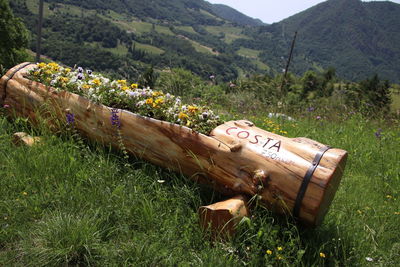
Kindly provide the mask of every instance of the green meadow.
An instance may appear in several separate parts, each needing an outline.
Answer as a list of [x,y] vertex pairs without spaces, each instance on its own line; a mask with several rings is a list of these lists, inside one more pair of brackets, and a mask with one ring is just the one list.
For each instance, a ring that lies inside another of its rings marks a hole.
[[[223,242],[211,241],[207,233],[201,232],[197,210],[201,205],[207,205],[223,199],[220,195],[194,183],[179,173],[174,173],[133,157],[127,159],[122,153],[81,138],[73,131],[54,134],[44,126],[32,128],[24,118],[7,119],[3,108],[0,123],[0,266],[75,266],[79,265],[104,266],[396,266],[400,257],[400,166],[400,133],[399,124],[373,119],[357,114],[346,114],[334,120],[325,116],[318,117],[319,111],[297,114],[295,122],[271,118],[264,112],[225,111],[225,119],[249,119],[261,128],[294,137],[304,136],[349,152],[348,162],[338,191],[323,224],[314,230],[298,225],[289,217],[278,216],[258,205],[253,209],[251,217],[242,220],[236,236]],[[32,147],[16,146],[11,143],[12,134],[21,130],[42,138],[42,142]]]

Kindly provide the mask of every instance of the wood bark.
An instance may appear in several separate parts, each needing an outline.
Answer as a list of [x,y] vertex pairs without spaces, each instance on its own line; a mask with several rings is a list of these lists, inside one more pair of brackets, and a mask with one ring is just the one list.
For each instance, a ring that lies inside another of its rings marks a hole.
[[[183,174],[201,183],[209,184],[213,189],[229,195],[245,194],[251,197],[258,195],[264,205],[279,213],[291,214],[305,174],[312,164],[315,156],[324,144],[305,138],[288,138],[271,133],[256,127],[253,123],[244,120],[227,122],[215,128],[208,137],[183,126],[138,115],[128,111],[96,104],[78,95],[63,91],[57,92],[52,88],[25,78],[26,72],[35,65],[30,65],[18,70],[23,65],[19,65],[10,70],[0,81],[0,100],[7,104],[12,115],[27,117],[33,122],[37,122],[39,114],[47,120],[49,124],[55,125],[57,120],[66,123],[67,113],[74,115],[74,127],[86,136],[103,144],[110,144],[119,149],[121,141],[128,152],[155,164]],[[341,179],[347,158],[347,152],[340,149],[332,148],[325,153],[312,176],[301,204],[299,220],[309,225],[314,226],[319,224],[328,210]],[[118,124],[114,123],[117,117]]]

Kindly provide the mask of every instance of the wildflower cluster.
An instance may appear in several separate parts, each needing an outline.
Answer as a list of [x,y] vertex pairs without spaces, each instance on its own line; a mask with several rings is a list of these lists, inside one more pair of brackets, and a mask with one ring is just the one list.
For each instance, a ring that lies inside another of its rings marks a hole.
[[95,74],[90,70],[85,70],[80,67],[73,69],[61,66],[56,63],[39,63],[29,74],[29,79],[40,82],[48,86],[54,87],[57,91],[64,90],[75,93],[87,98],[92,101],[106,105],[115,108],[125,109],[138,114],[186,126],[200,133],[207,134],[213,129],[223,122],[207,107],[194,105],[186,105],[182,103],[180,98],[170,94],[148,88],[138,88],[138,84],[133,83],[129,83],[125,80],[111,80],[99,74]]
[[264,128],[268,131],[273,133],[282,135],[286,136],[288,133],[288,132],[282,129],[281,126],[270,119],[266,119],[262,122],[264,122]]

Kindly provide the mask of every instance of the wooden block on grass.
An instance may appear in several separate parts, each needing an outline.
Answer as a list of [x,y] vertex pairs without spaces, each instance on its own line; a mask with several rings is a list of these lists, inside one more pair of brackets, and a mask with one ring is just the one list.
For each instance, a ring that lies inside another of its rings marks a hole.
[[200,219],[200,225],[204,231],[210,230],[212,238],[224,238],[231,237],[235,234],[237,226],[241,219],[245,216],[249,216],[249,210],[247,204],[247,198],[241,195],[239,195],[230,199],[220,202],[215,203],[207,206],[200,207],[198,211]]
[[16,132],[18,133],[14,133],[13,136],[12,142],[16,145],[21,145],[32,146],[37,143],[40,142],[41,138],[39,137],[33,137],[24,132]]

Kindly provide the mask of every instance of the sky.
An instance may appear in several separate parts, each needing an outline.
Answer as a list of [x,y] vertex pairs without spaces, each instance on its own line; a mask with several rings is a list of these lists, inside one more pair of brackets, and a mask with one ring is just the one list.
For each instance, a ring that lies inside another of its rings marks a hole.
[[[209,2],[215,4],[215,3],[227,5],[237,10],[246,15],[251,17],[260,19],[266,23],[271,23],[278,22],[290,16],[300,12],[315,5],[319,3],[324,2],[323,0],[206,0]],[[400,0],[392,0],[391,2],[399,3],[400,5]]]

